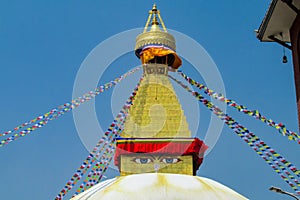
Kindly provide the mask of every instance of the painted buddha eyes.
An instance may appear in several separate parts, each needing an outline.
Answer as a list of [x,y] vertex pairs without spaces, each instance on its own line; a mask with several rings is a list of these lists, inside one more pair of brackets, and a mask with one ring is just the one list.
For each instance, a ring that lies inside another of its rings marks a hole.
[[177,163],[181,161],[182,161],[182,160],[176,157],[166,157],[155,159],[155,158],[151,156],[151,158],[145,158],[147,157],[143,158],[142,157],[140,158],[135,158],[131,161],[133,161],[139,164],[148,164],[154,162],[155,160],[159,160],[159,162],[162,162],[166,164],[172,164]]
[[168,158],[164,158],[159,161],[166,163],[167,164],[173,164],[178,162],[181,161],[179,158],[174,158],[170,157]]
[[136,162],[136,163],[143,164],[147,164],[152,162],[154,161],[150,158],[136,158],[132,160]]

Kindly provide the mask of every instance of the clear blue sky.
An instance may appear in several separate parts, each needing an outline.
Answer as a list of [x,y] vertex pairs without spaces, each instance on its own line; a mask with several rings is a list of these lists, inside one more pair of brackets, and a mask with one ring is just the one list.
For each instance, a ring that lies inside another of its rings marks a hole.
[[[0,133],[8,130],[70,100],[76,75],[84,59],[98,44],[113,35],[130,29],[144,27],[148,11],[152,7],[153,1],[77,1],[53,1],[49,2],[12,0],[0,2],[0,64],[1,68],[0,79],[1,96],[0,113]],[[269,4],[269,0],[229,1],[158,1],[157,4],[167,27],[190,36],[205,48],[217,65],[225,85],[227,97],[233,99],[250,108],[259,110],[265,115],[277,121],[285,123],[290,130],[298,131],[291,53],[287,49],[288,63],[282,65],[282,47],[272,43],[261,43],[255,38],[254,29],[258,28],[265,14]],[[45,127],[35,131],[28,136],[0,149],[0,168],[1,176],[0,187],[1,199],[53,199],[88,154],[77,133],[72,114],[68,113]],[[268,199],[291,199],[282,195],[269,192],[268,188],[272,185],[291,191],[288,185],[245,143],[225,126],[219,141],[205,160],[198,174],[220,182],[253,200]],[[294,164],[300,166],[299,155],[299,146],[283,137],[275,130],[254,119],[246,117],[229,108],[228,113],[233,116]],[[100,83],[113,79],[139,63],[132,53],[112,64]],[[110,93],[97,97],[96,106],[98,119],[106,127],[112,120],[112,112],[101,106],[110,101]],[[207,128],[204,123],[210,119],[209,113],[201,104],[200,108],[203,133]],[[113,177],[116,173],[110,169],[107,177]],[[186,66],[181,68],[188,73],[193,71]]]

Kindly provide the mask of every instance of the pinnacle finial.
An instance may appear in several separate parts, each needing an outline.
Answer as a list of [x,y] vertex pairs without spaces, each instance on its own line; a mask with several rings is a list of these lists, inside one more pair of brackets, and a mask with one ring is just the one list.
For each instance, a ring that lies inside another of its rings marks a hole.
[[[152,25],[157,25],[161,24],[162,28],[163,28],[164,32],[167,32],[166,28],[160,15],[160,11],[157,8],[156,4],[154,4],[152,8],[153,9],[149,11],[148,21],[147,19],[147,21],[144,29],[144,33],[147,32],[148,27],[150,23],[151,18],[152,18],[152,22],[151,25],[154,26]],[[157,30],[157,28],[154,29]],[[159,18],[159,23],[158,21]]]
[[151,9],[150,14],[151,12],[152,11],[153,16],[152,21],[152,25],[159,25],[159,23],[157,19],[157,16],[156,16],[158,13],[158,11],[155,3],[154,2],[152,10]]
[[153,12],[157,12],[157,8],[155,3],[154,2],[152,10]]
[[152,25],[159,25],[159,21],[158,23],[156,15],[154,15],[152,21]]

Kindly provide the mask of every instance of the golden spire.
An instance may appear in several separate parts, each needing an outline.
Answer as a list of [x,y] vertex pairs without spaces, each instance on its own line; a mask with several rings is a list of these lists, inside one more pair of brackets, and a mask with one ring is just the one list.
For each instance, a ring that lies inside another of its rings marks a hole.
[[162,19],[160,15],[160,10],[157,10],[156,4],[154,4],[152,10],[149,11],[149,14],[148,19],[145,26],[144,30],[144,34],[147,30],[152,16],[152,26],[155,25],[159,25],[159,21],[158,23],[157,18],[158,17],[163,28],[164,32],[167,32],[166,28]]
[[[168,33],[161,16],[160,13],[160,9],[159,11],[154,3],[152,10],[149,11],[149,14],[143,33],[137,36],[136,40],[136,44],[135,48],[136,54],[139,58],[138,54],[141,50],[141,49],[147,45],[163,45],[167,47],[168,47],[174,51],[176,50],[175,38],[170,34]],[[149,24],[151,24],[150,30],[149,28]],[[160,26],[160,24],[163,30],[163,32],[160,27]]]
[[[161,18],[159,11],[154,3],[152,10],[149,11],[149,16],[143,33],[138,36],[136,40],[135,54],[141,59],[143,65],[144,73],[143,79],[140,84],[132,105],[129,109],[124,126],[123,130],[116,142],[115,164],[120,168],[120,176],[141,173],[155,172],[164,173],[171,173],[195,175],[198,168],[202,162],[203,158],[202,156],[206,148],[205,144],[197,138],[193,138],[184,113],[168,76],[168,71],[174,71],[178,69],[182,62],[175,50],[176,46],[174,37],[168,33]],[[151,21],[151,28],[148,27]],[[163,29],[160,29],[160,24]]]

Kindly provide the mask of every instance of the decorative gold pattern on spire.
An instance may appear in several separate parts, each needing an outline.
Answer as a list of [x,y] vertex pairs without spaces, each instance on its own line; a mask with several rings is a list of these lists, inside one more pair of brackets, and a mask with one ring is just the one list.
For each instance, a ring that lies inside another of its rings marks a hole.
[[127,138],[162,138],[191,137],[191,135],[186,118],[172,86],[167,75],[161,74],[148,74],[141,83],[139,91],[137,92],[133,106],[129,109],[129,116],[126,121],[124,130],[121,136]]
[[[139,35],[136,39],[136,42],[135,51],[147,45],[152,44],[159,44],[164,45],[170,48],[175,51],[176,50],[176,46],[174,37],[170,34],[168,33],[161,16],[159,10],[157,9],[155,4],[154,3],[152,10],[149,11],[149,15],[144,29],[143,33]],[[151,24],[150,30],[148,31],[149,28],[149,24]],[[160,28],[160,24],[163,30],[163,32]]]

